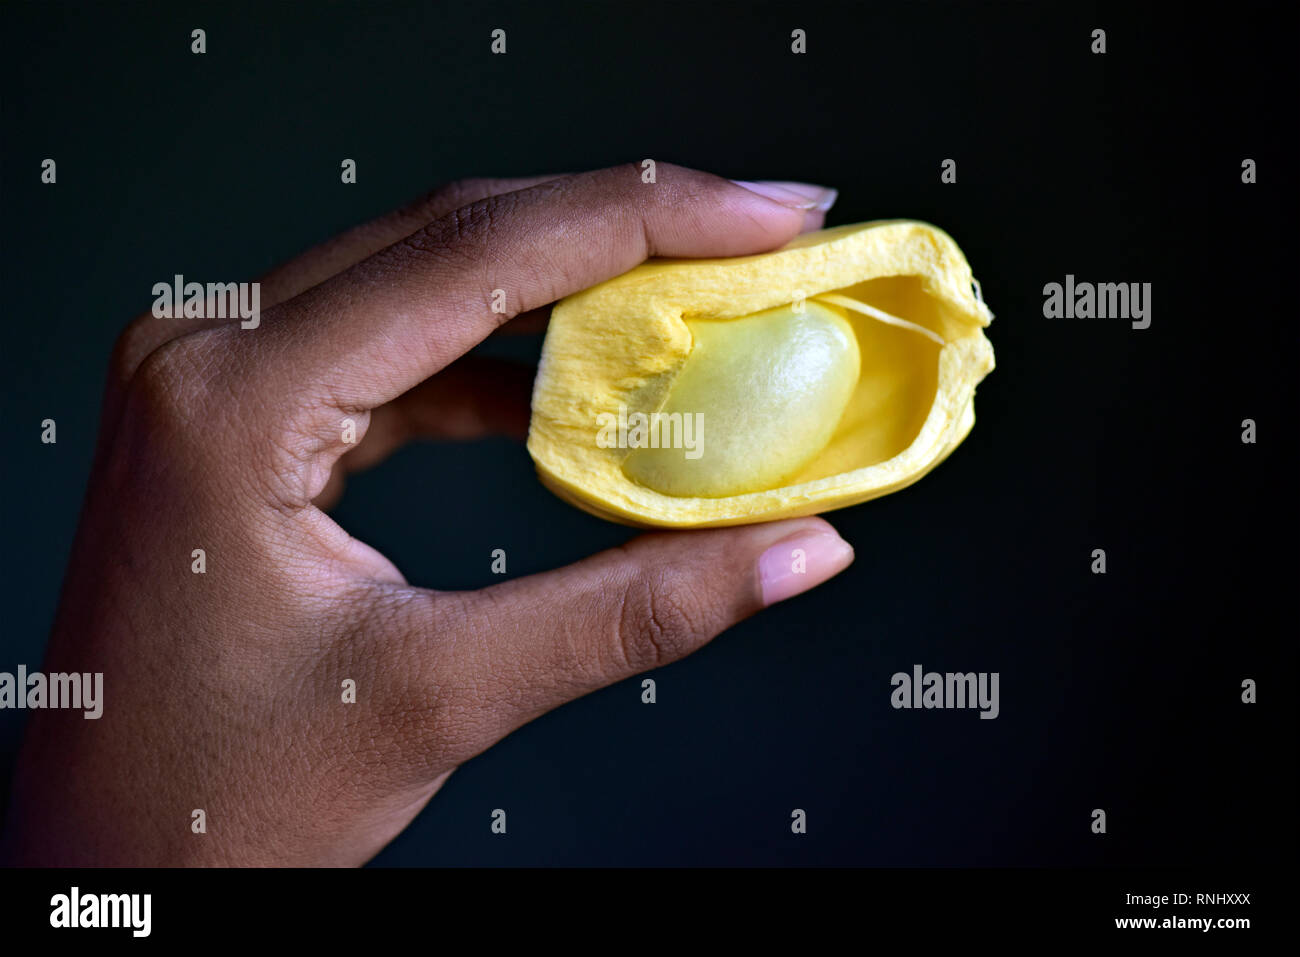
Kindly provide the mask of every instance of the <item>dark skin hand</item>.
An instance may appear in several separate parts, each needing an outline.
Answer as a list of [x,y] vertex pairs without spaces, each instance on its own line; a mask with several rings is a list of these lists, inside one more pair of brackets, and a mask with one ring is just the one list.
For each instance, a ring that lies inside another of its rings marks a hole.
[[[820,223],[828,199],[809,186],[738,183],[661,163],[653,185],[632,165],[570,176],[462,182],[310,251],[261,280],[262,317],[255,330],[230,321],[140,317],[123,333],[112,360],[96,456],[44,668],[45,672],[103,672],[103,715],[88,721],[79,710],[33,710],[20,756],[2,850],[7,863],[53,865],[359,865],[409,825],[454,769],[521,725],[578,696],[684,657],[751,613],[822,582],[848,565],[853,552],[823,520],[810,518],[714,530],[647,535],[564,568],[468,593],[411,586],[385,556],[347,534],[321,508],[338,497],[345,473],[375,463],[408,439],[523,432],[530,377],[459,358],[508,319],[528,320],[556,300],[626,271],[648,257],[743,256],[773,249]],[[792,574],[788,557],[797,548],[807,554],[805,574]],[[492,289],[507,290],[507,314],[492,312]],[[206,573],[190,569],[195,548],[206,551]],[[356,681],[356,703],[342,702],[343,680]],[[194,809],[206,812],[206,834],[191,830]],[[357,442],[342,440],[345,419],[355,422]]]

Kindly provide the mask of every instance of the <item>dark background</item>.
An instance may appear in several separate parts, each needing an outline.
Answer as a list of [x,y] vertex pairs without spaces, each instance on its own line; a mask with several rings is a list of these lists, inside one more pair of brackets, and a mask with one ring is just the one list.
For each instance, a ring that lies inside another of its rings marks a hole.
[[[39,666],[87,478],[106,358],[120,326],[152,303],[151,284],[179,272],[202,280],[246,280],[312,244],[452,178],[579,170],[654,157],[740,178],[797,178],[841,189],[829,225],[896,216],[932,220],[960,242],[997,317],[989,332],[999,365],[978,391],[976,430],[945,464],[909,490],[827,516],[858,553],[839,579],[736,627],[700,653],[657,674],[659,703],[641,705],[639,681],[625,682],[543,717],[462,768],[376,864],[1256,864],[1294,859],[1296,496],[1296,12],[1240,2],[1204,17],[1121,4],[730,5],[606,3],[534,6],[494,4],[5,4],[2,16],[4,398],[4,629],[0,670]],[[489,551],[505,547],[513,576],[563,565],[634,534],[569,507],[542,488],[519,444],[414,445],[351,484],[336,516],[351,532],[386,552],[414,583],[448,589],[489,585]],[[918,662],[927,669],[1001,672],[1001,715],[891,709],[889,676]],[[1084,281],[1152,282],[1153,322],[1043,319],[1042,286],[1069,273]],[[25,712],[0,711],[0,787],[6,788]],[[508,809],[509,835],[489,834],[490,811]],[[489,55],[489,32],[507,29],[508,55]],[[58,420],[58,445],[40,444],[40,420]],[[42,158],[58,160],[58,185],[40,184]],[[1244,677],[1259,680],[1259,704],[1239,702]],[[1106,548],[1109,574],[1090,574],[1091,549]],[[808,30],[808,54],[789,53],[792,28]],[[358,184],[339,183],[342,158],[358,160]],[[789,833],[793,807],[808,810],[808,834]],[[192,28],[207,29],[207,55],[189,53]],[[1107,29],[1108,53],[1090,54],[1092,28]],[[957,159],[958,184],[940,184],[940,162]],[[1244,157],[1258,161],[1258,185],[1240,183]],[[1089,832],[1093,807],[1109,813],[1104,837]],[[1240,443],[1245,417],[1258,421],[1258,445]],[[507,347],[536,356],[538,339]]]

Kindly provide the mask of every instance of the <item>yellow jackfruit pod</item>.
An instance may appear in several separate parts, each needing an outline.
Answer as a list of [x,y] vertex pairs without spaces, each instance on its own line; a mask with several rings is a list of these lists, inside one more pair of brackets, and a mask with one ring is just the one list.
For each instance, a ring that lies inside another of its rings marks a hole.
[[755,256],[705,260],[654,260],[560,302],[553,310],[534,388],[528,447],[542,481],[563,499],[605,519],[638,526],[683,528],[733,525],[809,515],[866,501],[910,485],[949,455],[974,426],[974,388],[994,366],[993,350],[982,331],[993,319],[959,247],[946,233],[924,222],[894,220],[851,225],[805,234],[779,250]]

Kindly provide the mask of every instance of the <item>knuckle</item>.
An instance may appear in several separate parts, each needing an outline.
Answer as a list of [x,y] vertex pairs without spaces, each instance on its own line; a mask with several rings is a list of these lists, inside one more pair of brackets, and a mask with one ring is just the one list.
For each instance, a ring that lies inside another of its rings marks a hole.
[[629,669],[635,671],[647,670],[664,665],[683,657],[695,648],[701,636],[697,614],[693,614],[690,590],[680,574],[668,568],[635,577],[627,584],[622,595],[616,629],[617,651]]
[[141,358],[129,379],[128,394],[132,407],[156,415],[179,415],[199,404],[201,398],[208,390],[212,374],[211,355],[207,341],[211,333],[205,331],[166,341]]
[[426,195],[419,204],[422,214],[430,221],[440,218],[452,210],[477,200],[493,192],[493,181],[487,178],[474,177],[456,180],[443,184]]
[[493,217],[490,200],[479,200],[452,208],[403,239],[399,244],[404,252],[423,258],[431,256],[440,261],[455,262],[472,257],[471,251],[481,245],[487,238],[491,230]]
[[[202,317],[194,318],[162,318],[146,312],[132,320],[119,334],[113,346],[110,361],[110,373],[118,384],[127,384],[133,379],[146,361],[171,343],[213,330],[225,322]],[[187,348],[196,346],[198,342],[190,342]]]
[[490,234],[493,223],[493,209],[495,202],[492,198],[474,201],[450,211],[441,221],[445,238],[456,245],[481,243]]
[[128,381],[145,357],[165,340],[158,326],[158,319],[147,313],[132,320],[120,333],[114,345],[110,362],[113,377],[122,382]]
[[[507,227],[518,200],[508,195],[480,198],[454,208],[403,239],[395,248],[403,266],[409,266],[412,259],[431,268],[441,276],[457,278],[457,282],[448,284],[455,294],[444,290],[444,296],[459,296],[463,301],[448,303],[453,309],[485,311],[492,299],[493,289],[502,284],[532,288],[529,280],[511,282],[509,277],[523,273],[531,278],[533,270],[527,265],[507,260],[506,250],[516,238]],[[511,309],[498,317],[501,321],[532,305],[532,297],[524,305],[516,294],[509,299]]]

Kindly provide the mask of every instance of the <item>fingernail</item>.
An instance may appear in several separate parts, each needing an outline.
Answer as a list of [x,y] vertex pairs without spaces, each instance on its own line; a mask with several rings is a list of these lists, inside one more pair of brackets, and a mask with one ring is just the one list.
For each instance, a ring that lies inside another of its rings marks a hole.
[[824,212],[830,209],[839,194],[837,190],[819,185],[788,181],[731,181],[736,185],[762,196],[792,208]]
[[800,228],[801,233],[813,232],[822,229],[824,226],[825,218],[824,213],[813,210],[811,211],[805,211],[803,215],[803,221]]
[[758,565],[763,604],[767,606],[802,593],[824,582],[846,568],[853,561],[854,553],[852,547],[837,535],[827,532],[813,532],[790,537],[769,547],[760,557]]

